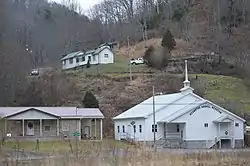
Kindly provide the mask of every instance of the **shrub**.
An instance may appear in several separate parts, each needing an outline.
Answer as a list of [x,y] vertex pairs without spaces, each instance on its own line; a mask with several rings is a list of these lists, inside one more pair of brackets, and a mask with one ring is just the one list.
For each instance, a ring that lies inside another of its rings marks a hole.
[[151,62],[150,58],[154,51],[154,47],[152,46],[151,46],[148,48],[147,49],[144,54],[144,57],[143,57],[145,61],[146,64],[151,67],[153,65],[149,62]]
[[99,108],[99,103],[98,101],[92,92],[88,91],[87,91],[82,102],[83,106],[86,108]]
[[187,11],[187,9],[185,8],[179,8],[175,10],[174,9],[173,17],[172,15],[172,20],[175,21],[180,22],[181,20],[184,16]]
[[168,49],[166,48],[161,47],[157,48],[157,49],[152,46],[151,46],[145,51],[144,58],[144,59],[147,65],[153,68],[157,69],[161,69],[167,66],[169,57],[170,57],[170,53]]
[[164,35],[162,41],[161,46],[162,44],[162,47],[170,49],[168,50],[171,51],[175,48],[176,44],[175,40],[170,30],[167,30]]
[[86,67],[89,68],[91,67],[90,60],[88,60]]
[[249,134],[245,134],[244,137],[244,142],[245,146],[249,147],[250,145],[250,135]]

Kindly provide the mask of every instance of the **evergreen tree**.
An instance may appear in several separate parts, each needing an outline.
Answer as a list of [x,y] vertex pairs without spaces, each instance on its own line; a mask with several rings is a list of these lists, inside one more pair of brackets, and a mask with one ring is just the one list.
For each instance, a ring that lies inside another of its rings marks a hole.
[[167,30],[163,37],[161,45],[163,46],[161,47],[168,48],[168,50],[172,51],[176,45],[175,39],[174,38],[170,30]]
[[99,108],[99,103],[95,96],[94,95],[91,91],[87,91],[82,102],[83,106],[86,108]]
[[91,67],[90,60],[88,60],[86,67],[89,68]]

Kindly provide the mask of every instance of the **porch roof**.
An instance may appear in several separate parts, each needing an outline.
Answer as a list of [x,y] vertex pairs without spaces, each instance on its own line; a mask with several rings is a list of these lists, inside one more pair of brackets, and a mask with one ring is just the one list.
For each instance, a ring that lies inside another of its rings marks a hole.
[[68,107],[0,107],[0,116],[3,118],[7,118],[33,109],[34,110],[48,114],[49,114],[56,117],[70,117],[93,118],[104,118],[103,114],[101,112],[98,108],[86,108]]
[[[214,120],[213,122],[217,123],[224,122],[229,122],[234,120],[230,117],[226,115],[222,115],[224,116],[221,116]],[[229,120],[230,121],[225,121],[225,120]]]

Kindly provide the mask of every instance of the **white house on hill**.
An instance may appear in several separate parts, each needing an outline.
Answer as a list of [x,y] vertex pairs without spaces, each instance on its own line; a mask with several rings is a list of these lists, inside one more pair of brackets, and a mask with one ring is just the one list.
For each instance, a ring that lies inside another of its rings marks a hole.
[[[187,61],[185,61],[185,76],[184,87],[177,93],[154,96],[113,118],[115,130],[115,140],[130,139],[151,143],[155,140],[156,144],[166,147],[197,148],[207,148],[207,149],[216,147],[221,148],[240,148],[244,146],[244,132],[245,120],[229,111],[195,94],[188,79],[187,68]],[[155,124],[154,121],[154,114],[155,116]]]
[[88,62],[89,61],[91,65],[103,64],[107,64],[114,63],[114,54],[109,46],[105,45],[103,46],[101,46],[94,50],[90,50],[85,52],[80,51],[71,53],[65,56],[61,59],[62,65],[62,69],[70,69],[78,67],[85,66]]

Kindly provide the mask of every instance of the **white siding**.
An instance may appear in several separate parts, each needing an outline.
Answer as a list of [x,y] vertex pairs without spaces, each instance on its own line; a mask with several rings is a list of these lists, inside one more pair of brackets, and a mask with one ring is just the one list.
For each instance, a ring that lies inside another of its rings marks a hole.
[[[155,117],[156,121],[156,123],[161,120],[165,118],[167,118],[165,117],[170,114],[167,112],[169,112],[173,110],[177,110],[178,112],[178,108],[182,108],[181,109],[185,106],[183,104],[183,106],[179,104],[172,104],[174,105],[170,105],[159,111],[156,111]],[[153,118],[153,114],[146,119],[146,121],[147,135],[145,137],[147,141],[153,141],[153,134],[152,130]],[[189,95],[187,96],[186,96],[181,99],[180,100],[182,104],[185,103],[189,103],[193,102],[199,98],[197,98],[194,96],[193,95]],[[156,135],[156,139],[159,139],[163,137],[164,133],[164,128],[163,124],[158,124],[158,130]],[[183,107],[180,107],[181,106]]]
[[[97,64],[107,64],[114,63],[114,53],[109,49],[107,48],[103,50],[98,54],[94,54],[96,55],[91,54],[83,55],[85,58],[84,62],[83,60],[82,62],[82,56],[78,56],[79,60],[78,64],[76,61],[76,57],[73,58],[73,62],[74,63],[70,64],[70,59],[66,59],[64,64],[62,60],[62,69],[69,69],[81,66],[86,65],[88,61],[88,57],[92,57],[91,58],[90,64],[94,65]],[[105,57],[105,55],[108,55],[108,57]]]
[[[154,139],[154,134],[152,130],[153,120],[153,116],[149,116],[145,121],[145,141],[153,141]],[[164,136],[164,125],[162,124],[157,124],[156,140],[157,140],[162,137]]]
[[26,111],[22,113],[9,117],[8,119],[13,120],[19,120],[23,119],[27,120],[32,119],[30,120],[41,119],[57,119],[56,117],[42,112],[35,110],[28,110],[30,111]]
[[[107,64],[114,63],[114,53],[107,48],[103,50],[99,53],[99,63],[102,64]],[[107,56],[109,57],[105,57],[105,54],[109,55]]]
[[[137,140],[144,141],[145,131],[146,133],[147,129],[145,125],[145,120],[141,118],[142,119],[133,119],[119,120],[115,120],[114,123],[115,131],[114,129],[115,133],[115,138],[116,140],[120,140],[120,138],[123,133],[123,126],[125,127],[125,131],[124,135],[125,134],[127,133],[133,137],[135,133],[135,137]],[[133,121],[135,121],[136,131],[134,134],[134,130],[133,125],[132,127],[130,123]],[[139,125],[143,126],[142,127],[142,132],[139,131]],[[118,125],[120,129],[120,130],[119,134],[118,132]]]
[[[222,115],[217,111],[211,108],[201,108],[197,110],[191,115],[188,113],[180,117],[173,121],[175,123],[182,122],[186,122],[186,131],[185,136],[186,134],[186,140],[211,140],[215,138],[218,134],[218,124],[213,122],[213,121],[221,116],[225,115],[228,115],[227,114],[222,111]],[[233,125],[233,129],[234,137],[236,139],[243,139],[244,137],[243,122],[229,115],[228,116],[232,119],[237,123],[239,123],[239,127],[235,127],[234,123]],[[208,123],[208,127],[204,127],[204,123]]]
[[73,58],[73,62],[74,63],[70,64],[70,59],[66,59],[65,62],[65,63],[64,65],[62,60],[62,69],[67,69],[74,68],[76,65],[76,58]]

